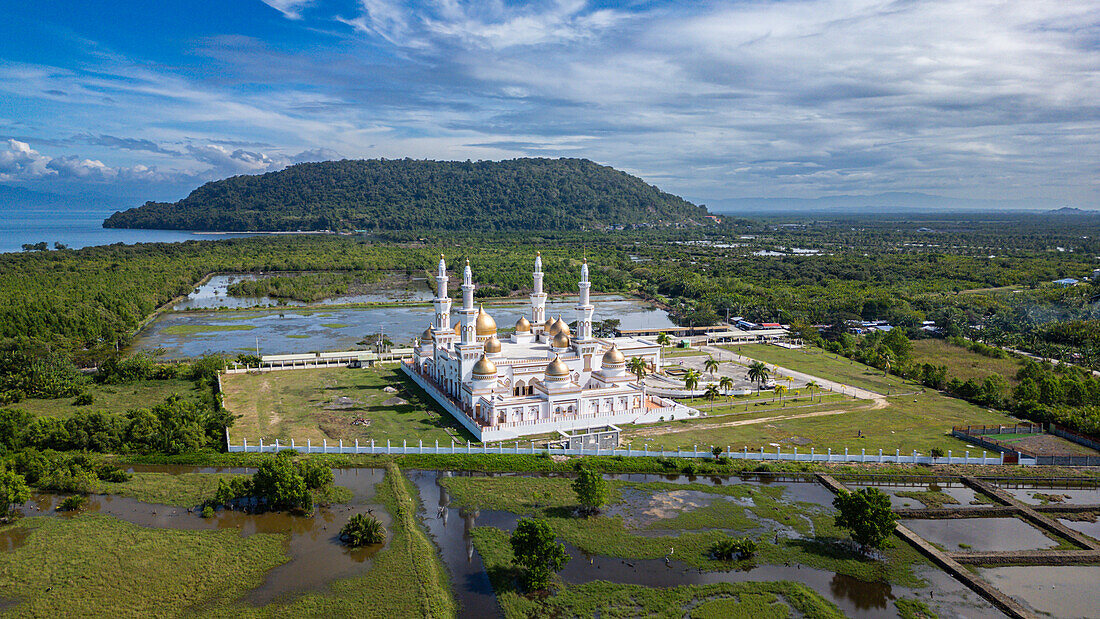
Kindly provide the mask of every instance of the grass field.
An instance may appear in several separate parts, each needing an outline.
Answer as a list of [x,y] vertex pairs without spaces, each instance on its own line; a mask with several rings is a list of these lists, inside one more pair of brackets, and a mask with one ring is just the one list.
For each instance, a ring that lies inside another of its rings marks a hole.
[[[427,445],[436,441],[449,445],[453,437],[461,443],[474,438],[394,365],[362,369],[336,368],[293,370],[227,375],[222,378],[226,409],[240,416],[231,429],[232,440],[237,443],[242,437],[252,441],[296,440],[303,443],[308,439],[318,442],[323,439],[368,442],[372,439],[383,442],[389,439],[398,442],[423,440]],[[355,419],[366,419],[370,425],[351,425]],[[397,397],[408,403],[385,403]],[[397,393],[384,391],[387,386],[397,388]]]
[[790,349],[764,344],[739,345],[722,347],[744,356],[809,374],[822,378],[839,382],[883,394],[888,394],[920,390],[921,386],[892,375],[884,376],[882,371],[817,348]]
[[73,406],[73,398],[49,399],[30,399],[24,400],[13,406],[36,416],[45,416],[68,417],[77,412],[87,412],[98,411],[114,413],[123,413],[134,408],[148,408],[163,401],[172,394],[178,394],[184,397],[199,397],[200,393],[193,382],[180,379],[138,381],[116,385],[104,385],[90,383],[83,389],[94,397],[91,405]]
[[937,366],[944,365],[948,367],[948,376],[962,380],[974,379],[980,382],[992,374],[999,374],[1005,377],[1012,386],[1016,385],[1016,373],[1023,365],[1021,360],[1010,357],[1002,359],[991,358],[939,339],[913,340],[913,360],[918,363],[929,363]]

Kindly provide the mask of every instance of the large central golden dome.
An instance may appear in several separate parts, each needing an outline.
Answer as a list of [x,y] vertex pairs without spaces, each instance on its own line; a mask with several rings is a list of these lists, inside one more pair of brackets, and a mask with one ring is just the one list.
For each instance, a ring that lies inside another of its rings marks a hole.
[[555,356],[554,360],[549,363],[546,369],[546,375],[558,377],[569,376],[570,371],[567,365],[561,361],[559,357]]
[[498,329],[494,319],[488,314],[484,312],[483,307],[479,307],[479,311],[475,321],[475,327],[476,335],[483,336],[494,335]]

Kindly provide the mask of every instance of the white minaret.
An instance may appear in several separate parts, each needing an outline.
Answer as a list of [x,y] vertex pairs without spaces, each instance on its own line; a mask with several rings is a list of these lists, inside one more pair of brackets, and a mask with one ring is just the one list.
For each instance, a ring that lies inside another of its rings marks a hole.
[[576,309],[576,317],[578,329],[577,339],[581,342],[592,340],[592,320],[594,309],[590,302],[590,292],[589,271],[586,258],[581,271],[581,279],[579,283],[579,300]]
[[449,321],[452,301],[448,296],[448,287],[449,277],[447,276],[446,263],[443,255],[441,254],[436,277],[437,285],[437,297],[434,302],[436,317],[435,323],[438,331],[445,331],[450,329]]
[[467,258],[463,276],[462,291],[462,307],[458,313],[462,315],[463,319],[461,331],[461,344],[476,344],[475,319],[478,310],[473,305],[475,287],[472,280],[472,271]]
[[538,252],[536,257],[533,275],[533,291],[531,295],[532,327],[536,332],[540,329],[542,329],[546,319],[545,312],[545,306],[547,295],[543,290],[543,278],[541,252]]

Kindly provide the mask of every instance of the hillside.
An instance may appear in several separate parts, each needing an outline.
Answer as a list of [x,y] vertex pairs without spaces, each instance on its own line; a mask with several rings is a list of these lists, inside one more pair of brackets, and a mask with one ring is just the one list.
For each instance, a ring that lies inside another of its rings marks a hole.
[[538,159],[473,162],[452,162],[421,160],[349,160],[299,164],[281,171],[255,176],[239,176],[207,183],[176,204],[152,202],[110,216],[103,227],[231,231],[358,230],[560,230],[649,223],[700,220],[708,211],[618,170],[581,159]]

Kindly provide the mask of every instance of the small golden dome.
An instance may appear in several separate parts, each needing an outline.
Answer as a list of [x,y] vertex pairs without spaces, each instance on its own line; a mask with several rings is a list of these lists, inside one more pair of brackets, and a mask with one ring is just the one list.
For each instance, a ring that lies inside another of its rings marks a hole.
[[457,322],[456,323],[453,330],[456,336],[461,335],[460,331],[461,329],[461,323]]
[[555,356],[554,360],[548,365],[545,372],[547,376],[554,376],[556,377],[569,376],[570,371],[567,365],[561,361],[559,357]]
[[555,322],[554,329],[555,335],[559,332],[563,333],[567,336],[571,336],[571,331],[568,325],[559,316]]
[[552,343],[552,347],[557,348],[568,348],[570,345],[570,339],[567,333],[560,331],[553,337]]
[[603,365],[620,365],[625,364],[625,356],[618,350],[617,346],[613,344],[611,348],[603,355],[602,361]]
[[483,355],[473,368],[472,372],[475,378],[480,377],[495,377],[497,370],[495,364]]
[[426,341],[432,339],[432,326],[429,322],[428,326],[421,335],[421,339]]
[[544,325],[544,330],[549,333],[552,329],[554,324],[554,320],[552,317],[548,317]]
[[531,324],[526,318],[521,316],[519,320],[515,324],[515,332],[520,333],[527,333],[531,332]]
[[486,353],[501,353],[501,343],[497,337],[494,335],[485,340],[484,351]]
[[498,329],[494,319],[489,314],[485,313],[482,307],[479,307],[479,311],[475,321],[475,327],[476,335],[481,336],[490,335],[494,335]]

